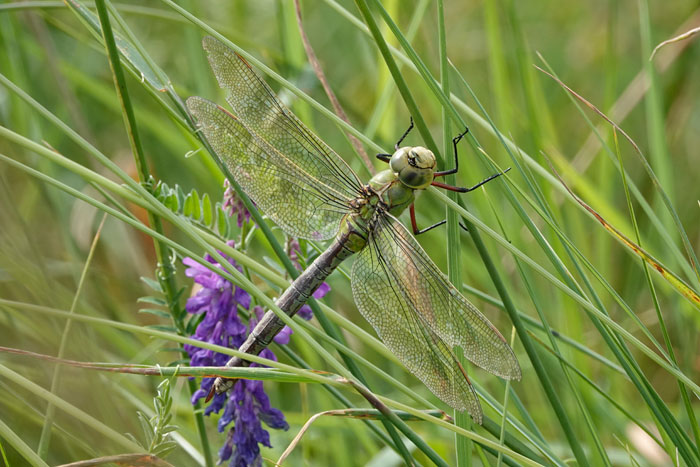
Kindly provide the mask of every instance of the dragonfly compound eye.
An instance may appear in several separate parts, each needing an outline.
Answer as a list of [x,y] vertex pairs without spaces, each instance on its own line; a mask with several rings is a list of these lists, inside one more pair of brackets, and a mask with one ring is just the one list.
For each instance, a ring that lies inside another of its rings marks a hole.
[[431,150],[421,147],[415,147],[411,148],[401,148],[393,154],[390,164],[393,171],[397,174],[400,181],[407,186],[414,189],[425,189],[433,181],[433,174],[436,164],[435,157]]

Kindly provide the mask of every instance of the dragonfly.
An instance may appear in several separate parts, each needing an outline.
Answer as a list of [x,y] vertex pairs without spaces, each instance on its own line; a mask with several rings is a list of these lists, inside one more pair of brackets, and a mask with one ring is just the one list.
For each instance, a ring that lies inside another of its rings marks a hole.
[[[218,83],[226,92],[231,111],[197,95],[187,99],[187,106],[216,155],[225,163],[238,183],[262,211],[288,235],[315,241],[332,240],[331,244],[297,277],[274,303],[285,313],[292,317],[332,272],[347,258],[355,256],[351,274],[352,294],[359,310],[391,352],[441,400],[458,411],[466,410],[476,422],[482,423],[482,412],[478,398],[465,369],[455,354],[455,347],[461,348],[464,356],[474,364],[504,379],[521,379],[521,369],[511,347],[489,320],[453,286],[397,217],[408,208],[414,234],[422,233],[444,223],[440,222],[421,230],[417,228],[414,206],[415,194],[431,185],[460,192],[469,192],[501,174],[496,174],[470,188],[455,187],[439,182],[437,178],[457,171],[457,144],[466,131],[453,140],[455,169],[436,172],[436,156],[428,148],[400,146],[414,122],[395,145],[395,152],[376,156],[390,167],[378,173],[365,185],[346,162],[293,114],[244,58],[214,37],[204,37],[203,45]],[[266,347],[284,326],[284,321],[268,310],[238,350],[255,356]],[[214,383],[209,398],[233,387],[235,380],[219,378]],[[226,364],[230,367],[248,366],[249,362],[235,356]]]

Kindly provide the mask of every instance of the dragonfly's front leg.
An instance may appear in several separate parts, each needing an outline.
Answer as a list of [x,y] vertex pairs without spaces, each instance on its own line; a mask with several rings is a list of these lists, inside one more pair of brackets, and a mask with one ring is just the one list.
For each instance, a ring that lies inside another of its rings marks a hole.
[[[414,127],[414,123],[412,117],[410,117],[410,124],[408,128],[398,140],[395,145],[395,150],[399,150],[400,145]],[[384,162],[389,163],[392,156],[392,154],[386,153],[380,153],[375,156],[379,159]]]
[[412,116],[410,118],[410,123],[408,128],[407,129],[399,139],[395,145],[395,150],[399,151],[398,150],[402,142],[407,136],[413,128],[414,124]]
[[[510,167],[503,172],[492,175],[475,185],[467,188],[458,187],[434,181],[430,184],[437,187],[449,190],[463,193],[472,191],[476,189],[491,180],[509,171]],[[434,177],[435,178],[456,173],[458,172],[458,144],[465,135],[470,131],[467,127],[463,132],[458,135],[452,140],[453,144],[454,168],[448,170],[435,172]]]
[[458,154],[457,145],[462,138],[469,132],[469,128],[465,128],[464,132],[463,132],[458,135],[452,140],[453,144],[454,163],[454,167],[455,168],[443,171],[435,172],[434,176],[435,178],[455,173],[457,173],[458,169]]
[[375,156],[378,158],[378,159],[384,162],[389,163],[391,158],[392,154],[384,153],[380,153]]

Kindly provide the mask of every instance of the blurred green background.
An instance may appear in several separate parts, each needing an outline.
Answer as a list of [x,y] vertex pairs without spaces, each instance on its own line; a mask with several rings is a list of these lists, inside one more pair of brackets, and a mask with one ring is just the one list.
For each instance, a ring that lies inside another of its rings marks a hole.
[[[456,110],[471,129],[469,142],[461,143],[458,185],[471,186],[496,171],[489,158],[501,168],[512,167],[506,183],[494,183],[462,197],[469,211],[495,231],[501,242],[482,232],[485,245],[516,309],[525,316],[526,336],[517,336],[513,346],[523,369],[523,380],[510,385],[479,369],[469,369],[475,383],[500,404],[509,390],[508,412],[521,423],[505,431],[528,449],[510,448],[543,464],[638,465],[698,465],[699,305],[651,268],[575,202],[553,175],[552,166],[583,200],[692,289],[698,290],[697,264],[686,246],[697,249],[700,232],[697,174],[700,151],[700,47],[696,36],[666,46],[650,61],[651,50],[662,41],[700,26],[700,5],[695,1],[445,1],[446,55],[439,51],[440,29],[435,1],[382,1],[382,5],[437,80],[442,57],[452,62],[449,80]],[[56,356],[64,335],[64,358],[78,361],[169,365],[181,358],[172,341],[115,327],[114,322],[173,331],[170,319],[138,312],[150,306],[136,300],[155,293],[139,278],[155,278],[156,258],[151,237],[108,215],[83,282],[80,278],[103,212],[8,163],[12,159],[146,222],[146,210],[117,193],[111,201],[78,170],[60,166],[5,131],[0,134],[0,332],[2,347]],[[64,156],[97,175],[122,184],[113,171],[68,137],[73,129],[134,179],[138,177],[104,47],[91,26],[60,2],[4,2],[0,10],[0,125]],[[149,413],[160,378],[102,372],[62,365],[37,357],[1,353],[0,445],[8,465],[34,464],[46,419],[48,391],[71,407],[56,406],[45,462],[52,465],[127,452],[122,433],[143,437],[136,411]],[[329,82],[354,128],[387,152],[406,128],[410,114],[355,2],[303,1],[303,26]],[[326,107],[332,108],[303,51],[292,0],[175,2]],[[129,73],[127,83],[150,174],[159,181],[221,201],[223,176],[203,150],[185,157],[201,146],[166,92],[156,92],[147,80]],[[113,25],[134,48],[127,52],[150,56],[182,99],[195,94],[225,103],[200,46],[204,32],[165,1],[113,3],[132,33]],[[359,421],[343,417],[321,417],[313,423],[285,465],[402,465],[402,459]],[[319,384],[267,382],[265,389],[291,425],[288,432],[270,430],[273,449],[262,449],[265,462],[274,462],[313,413],[342,408]],[[512,321],[470,235],[461,231],[457,261],[466,294],[509,339]],[[444,106],[410,62],[376,7],[369,10],[395,55],[409,90],[441,153],[445,137],[463,130],[453,119],[445,130]],[[367,180],[371,176],[339,125],[272,79],[266,79],[298,116]],[[177,447],[166,459],[174,465],[197,465],[204,460],[184,377],[173,386]],[[346,330],[345,337],[354,350],[444,411],[448,409],[401,367]],[[325,304],[372,334],[354,305],[347,277],[335,272]],[[454,434],[433,422],[408,423],[449,465],[457,464]],[[653,181],[634,147],[619,133],[617,150],[611,126],[532,65],[547,69],[612,119],[635,141],[659,183]],[[283,271],[262,232],[255,230],[242,253],[278,273]],[[424,193],[416,204],[419,226],[430,225],[452,212],[435,193]],[[440,227],[420,237],[420,243],[445,272],[448,264],[446,232]],[[372,392],[425,410],[392,385],[367,370]],[[330,370],[306,342],[292,338],[291,347],[315,369]],[[164,235],[200,254],[204,252],[182,229],[165,220]],[[54,114],[65,126],[53,125],[11,89],[8,80]],[[111,320],[107,323],[68,321],[29,304]],[[476,445],[458,462],[496,465],[498,458]],[[535,370],[521,340],[529,336],[549,382]],[[214,455],[224,440],[211,417],[204,420]],[[189,296],[191,284],[178,258],[175,282]],[[269,297],[280,292],[253,273],[252,278]],[[558,358],[554,357],[544,321],[556,334]],[[476,433],[498,443],[499,433],[475,426]],[[342,391],[358,408],[367,403],[348,389]],[[522,251],[532,264],[516,258],[504,242]],[[418,463],[431,464],[423,451],[411,449]],[[487,414],[500,425],[502,416],[482,402]],[[407,143],[427,145],[416,130]],[[232,221],[228,236],[237,240],[241,232]],[[543,386],[558,396],[560,414]],[[365,146],[373,161],[377,148]]]

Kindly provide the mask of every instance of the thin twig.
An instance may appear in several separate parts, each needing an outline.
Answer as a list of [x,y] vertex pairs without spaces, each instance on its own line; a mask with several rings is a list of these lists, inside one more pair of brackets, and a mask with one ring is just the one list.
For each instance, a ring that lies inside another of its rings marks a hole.
[[[296,16],[302,42],[309,61],[313,68],[315,74],[322,85],[326,94],[330,101],[336,114],[344,121],[350,125],[350,122],[336,97],[327,80],[308,38],[303,27],[299,0],[294,0]],[[345,132],[355,150],[360,156],[369,172],[374,175],[376,171],[360,141],[354,135]]]
[[308,429],[315,420],[323,415],[327,415],[334,411],[328,411],[324,412],[321,412],[314,415],[303,425],[299,432],[290,443],[286,449],[277,461],[275,465],[281,465],[291,453],[300,441],[303,436]]
[[57,467],[93,467],[110,464],[125,465],[136,467],[173,467],[173,465],[154,455],[139,453],[130,453],[111,456],[107,456],[65,464]]
[[651,61],[654,57],[658,50],[666,45],[684,40],[689,38],[697,34],[700,34],[700,27],[696,27],[686,32],[664,41],[657,45],[654,49],[649,59]]

